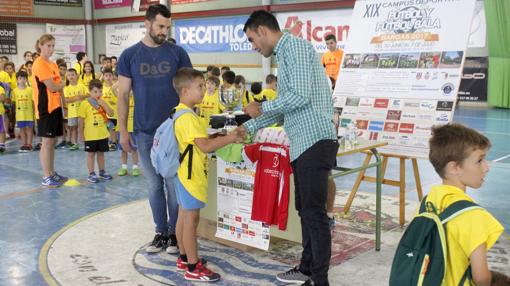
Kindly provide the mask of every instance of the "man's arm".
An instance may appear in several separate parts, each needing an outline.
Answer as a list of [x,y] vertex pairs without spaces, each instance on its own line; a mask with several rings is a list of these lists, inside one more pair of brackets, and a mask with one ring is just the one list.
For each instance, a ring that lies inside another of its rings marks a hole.
[[256,132],[257,130],[268,126],[273,124],[278,123],[283,121],[283,115],[281,114],[262,114],[261,116],[256,118],[257,119],[252,119],[244,123],[243,124],[240,128],[244,128],[247,133],[252,134]]
[[488,268],[487,258],[486,254],[487,252],[486,243],[484,242],[474,250],[469,257],[471,264],[472,276],[474,283],[478,286],[490,286],[491,282],[491,273]]
[[125,152],[130,152],[131,148],[129,144],[129,135],[127,129],[127,121],[129,109],[129,94],[131,90],[131,86],[132,82],[131,78],[120,75],[118,77],[118,92],[117,99],[118,125],[120,136],[120,144],[126,149]]

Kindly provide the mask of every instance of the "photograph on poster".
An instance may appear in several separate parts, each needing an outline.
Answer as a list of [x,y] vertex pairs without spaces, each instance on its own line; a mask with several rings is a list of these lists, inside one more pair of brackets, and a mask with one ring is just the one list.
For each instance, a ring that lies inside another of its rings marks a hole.
[[418,68],[438,68],[440,61],[441,56],[441,52],[424,52],[426,53],[421,53]]
[[360,67],[361,59],[361,55],[359,54],[347,54],[346,56],[345,54],[343,65],[344,68],[358,68]]
[[441,68],[460,68],[461,66],[463,55],[463,51],[454,51],[450,52],[443,52],[439,66]]
[[363,54],[361,57],[360,69],[361,68],[377,68],[378,66],[380,54],[375,54],[369,53],[371,54]]
[[385,54],[381,54],[378,66],[383,69],[390,68],[396,68],[398,64],[399,56],[399,54],[397,53],[383,53]]
[[398,68],[417,68],[419,60],[420,60],[420,53],[401,53],[400,56],[398,64]]

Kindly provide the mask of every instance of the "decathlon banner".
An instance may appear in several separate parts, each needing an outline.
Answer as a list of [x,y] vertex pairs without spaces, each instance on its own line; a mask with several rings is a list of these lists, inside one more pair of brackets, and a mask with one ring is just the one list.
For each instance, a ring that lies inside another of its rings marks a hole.
[[107,56],[115,56],[119,57],[123,50],[135,44],[143,38],[145,34],[145,28],[144,23],[132,23],[128,24],[124,24],[106,25],[106,52]]
[[51,34],[55,37],[55,50],[53,55],[53,59],[64,58],[67,63],[69,63],[76,58],[75,55],[78,52],[82,52],[86,51],[85,25],[66,25],[46,24],[46,31]]
[[304,12],[294,12],[278,13],[275,15],[282,29],[286,29],[295,36],[303,38],[312,43],[315,49],[319,53],[323,53],[327,51],[327,49],[324,38],[326,35],[331,34],[335,35],[338,47],[343,49],[350,30],[349,22],[352,15],[352,9],[339,9],[335,10],[314,11]]
[[416,157],[428,157],[428,142],[433,124],[446,124],[451,121],[462,74],[465,52],[468,42],[475,0],[358,0],[355,5],[351,22],[351,32],[346,44],[343,62],[334,93],[334,105],[342,109],[340,133],[350,121],[354,121],[358,128],[358,135],[366,139],[386,141],[390,144],[381,150],[385,152]]
[[244,25],[249,16],[239,16],[235,17],[229,17],[186,20],[178,20],[174,21],[175,33],[177,44],[184,48],[187,52],[194,53],[229,52],[252,52],[252,46],[243,31]]

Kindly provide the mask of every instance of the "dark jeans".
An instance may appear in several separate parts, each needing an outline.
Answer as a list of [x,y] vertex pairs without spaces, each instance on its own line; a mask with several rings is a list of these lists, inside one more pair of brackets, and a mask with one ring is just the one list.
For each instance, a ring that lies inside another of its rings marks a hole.
[[316,285],[329,285],[328,278],[328,273],[331,254],[331,234],[328,222],[326,207],[328,184],[328,173],[336,164],[336,154],[339,146],[337,140],[321,140],[314,144],[291,163],[294,172],[295,194],[295,206],[301,219],[303,251],[299,269],[306,274],[311,274],[312,279]]

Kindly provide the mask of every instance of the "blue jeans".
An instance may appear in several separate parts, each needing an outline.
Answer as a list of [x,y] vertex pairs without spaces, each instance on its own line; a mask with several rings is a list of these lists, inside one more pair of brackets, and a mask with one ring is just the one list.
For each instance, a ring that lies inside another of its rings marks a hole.
[[[164,178],[155,172],[151,162],[150,155],[154,134],[149,134],[141,132],[135,132],[133,134],[136,140],[141,164],[144,170],[144,175],[147,179],[149,195],[149,200],[154,222],[156,226],[155,232],[166,234],[175,234],[175,229],[178,213],[178,207],[175,190],[174,189],[174,183],[172,178]],[[167,190],[166,195],[165,194],[165,189]]]

